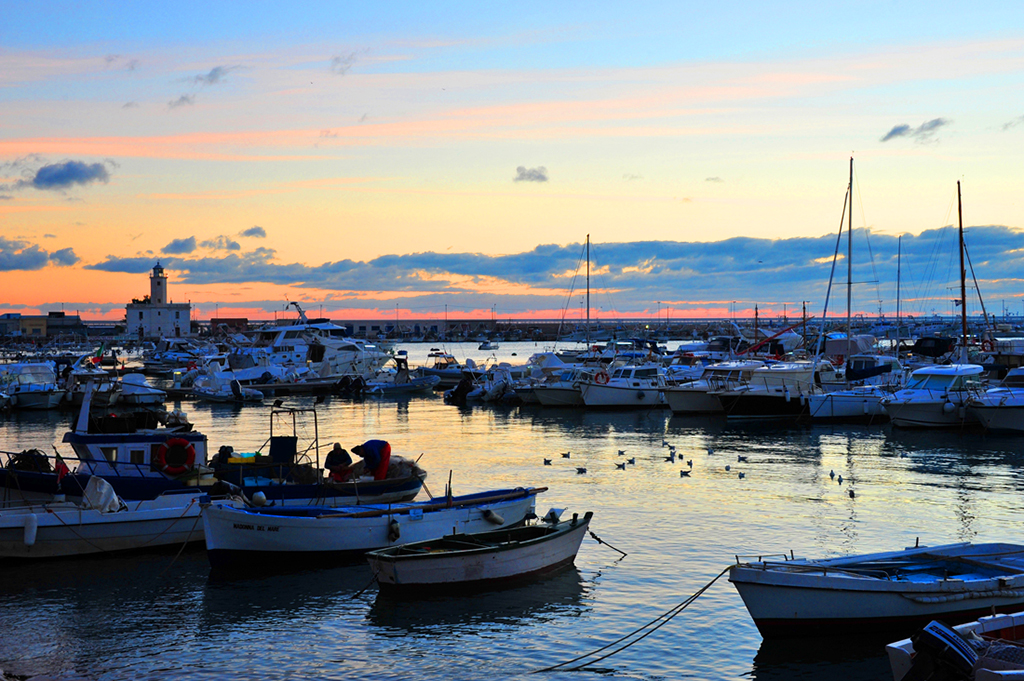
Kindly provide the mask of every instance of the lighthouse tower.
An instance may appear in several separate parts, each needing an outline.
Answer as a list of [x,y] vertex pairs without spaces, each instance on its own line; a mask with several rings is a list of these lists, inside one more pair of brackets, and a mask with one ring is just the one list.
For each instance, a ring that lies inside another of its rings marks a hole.
[[191,324],[191,303],[168,303],[167,278],[158,260],[150,275],[150,291],[149,300],[134,301],[126,306],[126,327],[128,333],[140,339],[154,339],[193,336]]
[[150,285],[151,289],[150,298],[151,305],[165,305],[167,302],[166,292],[167,288],[167,280],[163,269],[158,261],[154,267],[150,276]]

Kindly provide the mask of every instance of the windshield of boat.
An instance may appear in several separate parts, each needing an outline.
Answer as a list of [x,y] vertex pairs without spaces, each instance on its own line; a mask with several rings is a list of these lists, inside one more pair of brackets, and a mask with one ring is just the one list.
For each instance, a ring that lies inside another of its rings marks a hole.
[[912,376],[906,388],[909,390],[929,390],[933,391],[952,390],[962,390],[972,388],[976,388],[980,386],[980,379],[976,376],[961,376],[926,374],[916,376]]

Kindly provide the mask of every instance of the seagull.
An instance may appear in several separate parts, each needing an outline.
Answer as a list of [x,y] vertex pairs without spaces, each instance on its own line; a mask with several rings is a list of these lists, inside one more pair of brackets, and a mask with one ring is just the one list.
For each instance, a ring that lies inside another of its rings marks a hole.
[[273,407],[279,407],[283,404],[283,400],[281,399],[276,399],[273,403]]
[[635,457],[633,458],[628,459],[626,463],[627,463],[631,465],[635,465]]
[[680,477],[689,477],[690,475],[690,471],[688,470],[680,470]]
[[618,455],[620,456],[624,456],[626,452],[624,451],[626,450],[618,450]]
[[552,465],[552,460],[550,459],[543,459],[543,465],[549,466]]
[[625,470],[626,466],[626,463],[616,463],[615,465],[617,470]]
[[843,478],[841,474],[838,477],[837,481],[839,485],[841,485],[843,481]]
[[570,458],[570,452],[566,451],[568,452],[562,453],[561,454],[562,458]]
[[731,470],[731,466],[730,465],[726,465],[725,468],[726,471],[730,471]]
[[692,469],[693,465],[693,463],[692,459],[690,460],[688,460],[687,463],[688,467]]
[[577,474],[585,474],[588,470],[584,467],[578,467],[576,468]]
[[741,472],[738,473],[738,478],[740,479],[744,479],[745,475],[745,473]]
[[853,489],[850,489],[848,492],[849,496],[851,499],[855,498],[855,493]]
[[901,452],[900,454],[900,458],[906,458],[907,456],[907,454],[905,452]]
[[709,447],[707,450],[707,453],[709,456],[714,454],[714,449]]
[[829,472],[830,478],[834,480],[835,476],[835,474],[834,470],[830,470],[830,474]]
[[664,447],[668,447],[669,445],[669,443],[667,441],[663,440],[661,444],[663,448]]
[[674,454],[676,450],[676,447],[672,445],[669,446],[669,451]]
[[746,456],[738,455],[737,457],[737,461],[740,462],[747,462],[747,458]]
[[667,462],[671,462],[674,463],[675,461],[675,455],[673,454],[663,459]]

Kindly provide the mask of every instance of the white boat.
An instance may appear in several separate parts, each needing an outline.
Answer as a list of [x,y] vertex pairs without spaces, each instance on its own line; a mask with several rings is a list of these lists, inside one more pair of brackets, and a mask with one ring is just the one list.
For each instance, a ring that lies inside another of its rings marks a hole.
[[673,413],[684,414],[718,413],[722,412],[722,404],[715,393],[734,389],[749,382],[755,369],[765,366],[763,361],[747,359],[721,362],[707,366],[697,380],[663,388],[665,399]]
[[429,501],[344,507],[282,507],[238,509],[216,502],[205,509],[203,516],[208,556],[213,567],[225,567],[236,564],[249,567],[276,563],[287,566],[305,565],[311,561],[336,561],[360,555],[366,551],[406,543],[438,538],[452,531],[469,533],[516,525],[533,513],[536,495],[547,488],[516,488],[447,498],[441,497]]
[[729,419],[795,419],[804,416],[808,412],[807,398],[817,387],[837,384],[835,368],[829,361],[813,361],[779,362],[754,369],[748,383],[730,390],[715,393],[722,402],[723,411]]
[[581,520],[576,513],[570,520],[558,522],[541,522],[520,527],[470,534],[450,534],[442,538],[371,551],[366,557],[382,591],[435,593],[439,589],[456,590],[493,586],[506,586],[553,572],[572,565],[593,515],[588,511]]
[[605,370],[599,371],[592,379],[580,381],[580,390],[584,404],[587,408],[642,408],[663,407],[665,403],[661,388],[664,383],[664,368],[657,364],[644,364],[623,366],[613,369],[610,375]]
[[846,363],[844,377],[849,387],[840,390],[816,391],[807,396],[810,418],[822,420],[865,420],[876,422],[888,420],[888,415],[881,403],[882,399],[890,396],[904,386],[904,372],[898,360],[888,356],[872,354],[851,355]]
[[206,495],[198,490],[183,490],[177,493],[165,493],[151,500],[126,502],[117,497],[108,483],[98,477],[92,477],[87,486],[81,503],[73,503],[60,498],[44,503],[30,503],[0,508],[0,559],[40,559],[144,549],[201,541],[203,536],[200,499]]
[[441,380],[436,376],[411,376],[405,351],[401,350],[393,359],[396,365],[394,370],[390,372],[379,372],[374,379],[367,381],[363,390],[364,394],[377,397],[397,396],[421,393],[430,393]]
[[31,410],[46,410],[58,408],[64,396],[64,392],[59,388],[53,362],[23,362],[0,365],[0,389],[10,397],[12,408]]
[[603,366],[577,366],[568,368],[556,378],[534,386],[534,395],[541,405],[547,407],[580,407],[584,405],[580,387],[581,381],[592,379],[596,373],[606,370]]
[[844,631],[910,631],[938,618],[954,623],[967,621],[994,610],[1018,609],[1024,601],[1024,545],[997,543],[976,544],[960,543],[933,547],[915,547],[904,550],[819,560],[799,559],[759,560],[737,563],[730,568],[729,579],[734,584],[762,636],[826,635]]
[[156,405],[163,404],[167,397],[166,391],[151,386],[144,375],[139,373],[126,374],[121,378],[120,403],[127,405]]
[[[962,678],[972,678],[976,681],[1024,681],[1024,611],[1006,614],[997,614],[980,617],[976,620],[952,627],[952,632],[942,625],[938,627],[928,626],[928,631],[887,645],[886,649],[894,681],[903,681],[916,665],[932,665],[937,657],[951,663],[957,655],[962,655],[971,665],[971,675]],[[947,657],[947,651],[954,653],[954,658]]]
[[982,393],[973,395],[967,402],[968,411],[982,423],[988,430],[1008,432],[1024,432],[1024,367],[1018,367],[1010,370],[1004,378],[999,387],[989,389]]
[[262,404],[264,397],[263,393],[258,390],[242,386],[238,380],[231,378],[231,372],[224,372],[219,362],[211,362],[207,367],[207,373],[196,378],[192,385],[191,394],[198,399],[214,402],[240,404]]
[[905,388],[883,399],[881,403],[894,425],[902,427],[959,427],[977,422],[977,417],[966,407],[969,399],[980,392],[982,386],[981,377],[985,370],[981,365],[971,364],[928,365],[913,371]]

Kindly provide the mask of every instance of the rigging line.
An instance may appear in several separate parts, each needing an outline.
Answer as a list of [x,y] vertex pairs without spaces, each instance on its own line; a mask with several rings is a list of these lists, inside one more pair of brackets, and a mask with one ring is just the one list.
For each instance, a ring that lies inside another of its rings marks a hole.
[[853,177],[856,185],[858,202],[860,207],[862,220],[862,228],[864,232],[864,236],[868,251],[871,268],[876,290],[876,298],[880,303],[881,299],[881,294],[879,286],[879,279],[870,242],[870,231],[867,225],[866,215],[863,204],[863,195],[860,189],[859,182],[859,173]]
[[978,282],[969,253],[966,240],[964,242],[964,252],[971,271],[972,277],[982,310],[986,326],[991,330],[993,329],[993,325],[990,323]]
[[730,570],[732,565],[724,569],[708,583],[683,601],[636,629],[596,650],[586,653],[575,658],[546,668],[536,670],[530,673],[538,673],[549,672],[579,661],[613,647],[650,627],[654,627],[639,637],[603,656],[577,667],[572,668],[566,671],[578,671],[589,665],[605,659],[638,642],[658,629],[680,613]]
[[815,350],[815,358],[817,359],[820,355],[822,343],[824,338],[827,315],[828,304],[830,296],[841,240],[843,230],[842,229],[846,216],[847,202],[851,200],[850,191],[847,190],[844,200],[842,213],[829,280],[821,323]]
[[575,284],[579,271],[580,265],[583,261],[585,256],[586,246],[585,244],[581,247],[581,251],[575,268],[573,277],[571,281],[569,290],[564,307],[562,309],[562,313],[558,328],[556,332],[556,341],[561,334],[562,328],[565,322],[575,289]]

